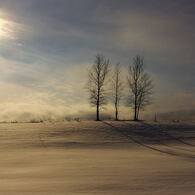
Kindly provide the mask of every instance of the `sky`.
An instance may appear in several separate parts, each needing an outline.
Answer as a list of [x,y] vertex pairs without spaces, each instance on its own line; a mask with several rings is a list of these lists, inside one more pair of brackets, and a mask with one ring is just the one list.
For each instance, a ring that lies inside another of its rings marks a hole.
[[[119,0],[14,0],[0,0],[0,117],[0,121],[13,120],[28,120],[34,118],[47,119],[45,118],[57,119],[67,116],[86,116],[95,111],[88,103],[88,95],[85,87],[87,80],[87,73],[97,53],[103,54],[110,59],[112,65],[120,62],[123,70],[124,78],[126,78],[127,67],[132,63],[132,58],[137,54],[144,56],[146,71],[150,73],[154,82],[154,91],[153,100],[154,104],[143,112],[147,113],[164,112],[170,111],[195,109],[195,58],[194,54],[195,48],[195,1],[191,0]],[[123,108],[121,116],[126,117],[131,113]],[[111,103],[103,113],[108,113],[113,110]]]

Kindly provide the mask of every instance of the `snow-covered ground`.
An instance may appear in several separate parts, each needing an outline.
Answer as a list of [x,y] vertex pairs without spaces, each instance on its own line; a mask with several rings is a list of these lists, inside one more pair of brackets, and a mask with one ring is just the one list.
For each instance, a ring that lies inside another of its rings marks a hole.
[[43,195],[70,195],[74,194],[93,195],[105,195],[164,194],[191,195],[195,194],[195,124],[165,123],[138,123],[125,121],[115,122],[108,121],[102,122],[82,121],[80,122],[48,123],[30,124],[0,124],[0,194],[5,195],[26,195],[30,194]]

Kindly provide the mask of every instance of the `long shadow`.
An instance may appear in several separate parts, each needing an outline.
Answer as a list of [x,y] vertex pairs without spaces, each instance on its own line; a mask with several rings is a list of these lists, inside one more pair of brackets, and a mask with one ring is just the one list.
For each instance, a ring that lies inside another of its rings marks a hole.
[[[163,131],[161,126],[160,128],[154,125],[150,125],[150,124],[144,122],[140,122],[140,124],[147,126],[145,127],[150,127],[150,131],[147,130],[147,133],[146,131],[142,131],[142,135],[149,136],[147,135],[153,136],[153,133],[152,135],[151,130],[154,134],[154,132],[158,132],[158,135],[161,136],[160,138],[162,139],[162,136],[164,136],[168,139],[166,140],[175,141],[176,141],[183,144],[190,146],[195,147],[195,145],[190,143],[186,142],[180,138],[169,134],[169,133],[164,130]],[[129,125],[130,124],[126,122],[128,121],[120,121],[122,122]],[[189,137],[192,138],[194,137]],[[162,141],[162,140],[158,140],[161,141]],[[165,141],[164,139],[163,141]]]
[[101,122],[111,127],[116,131],[124,136],[128,138],[135,143],[148,149],[158,152],[174,156],[179,157],[191,159],[191,160],[195,160],[195,155],[190,155],[182,153],[175,152],[171,151],[167,151],[157,148],[153,146],[148,145],[144,143],[143,143],[136,139],[132,136],[128,134],[127,134],[123,131],[117,127],[107,122],[103,121]]
[[[195,147],[195,145],[187,142],[183,140],[180,139],[182,138],[176,137],[170,134],[164,130],[160,129],[158,129],[159,131],[163,132],[166,136],[179,142],[186,145],[190,146]],[[154,126],[144,122],[141,124],[143,124],[150,127],[154,129],[158,128],[156,127],[154,127]]]
[[[170,141],[178,141],[176,142],[181,143],[185,145],[194,147],[195,145],[189,143],[182,140],[181,139],[181,138],[170,135],[169,133],[162,129],[163,125],[161,125],[162,127],[157,126],[153,125],[143,122],[139,123],[146,126],[144,127],[149,127],[150,129],[151,130],[145,130],[145,132],[147,131],[147,133],[145,133],[145,137],[146,136],[151,135],[152,133],[152,135],[157,132],[159,137],[158,140],[160,144],[166,146],[166,147],[170,147],[170,145],[167,145],[167,141],[165,144],[164,142],[169,140]],[[195,152],[195,150],[192,150],[184,148],[173,146],[171,146],[171,148],[175,148],[176,149],[185,151],[190,152]],[[128,125],[130,124],[123,121],[123,123],[128,124]],[[167,138],[168,138],[168,140],[163,138],[163,136]],[[142,130],[142,135],[144,135],[144,133]],[[177,125],[176,127],[178,128]],[[194,137],[189,137],[192,138]],[[193,147],[192,149],[194,149]]]
[[[181,143],[185,145],[194,147],[194,145],[186,142],[182,140],[181,139],[181,138],[170,135],[166,130],[162,130],[163,125],[161,125],[162,127],[157,126],[153,125],[143,122],[139,123],[143,125],[142,128],[145,126],[145,127],[149,127],[150,129],[151,130],[146,130],[141,132],[142,136],[146,136],[151,135],[148,137],[152,137],[154,138],[154,131],[156,135],[156,133],[158,133],[158,137],[156,136],[155,138],[158,138],[158,142],[162,145],[163,145],[170,148],[174,148],[178,150],[182,150],[188,152],[195,152],[194,148],[190,149],[188,147],[188,149],[175,146],[173,146],[167,145],[168,141],[170,142],[177,141],[179,143]],[[128,125],[130,124],[123,121],[123,123],[128,124]],[[147,132],[147,133],[144,132],[148,131]],[[134,134],[136,134],[135,131]],[[166,136],[166,141],[165,139]],[[190,138],[192,138],[191,136]]]

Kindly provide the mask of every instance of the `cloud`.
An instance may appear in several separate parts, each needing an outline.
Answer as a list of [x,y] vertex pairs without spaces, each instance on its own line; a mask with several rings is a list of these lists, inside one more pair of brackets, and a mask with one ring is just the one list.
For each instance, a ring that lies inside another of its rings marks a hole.
[[[112,65],[120,61],[125,70],[131,62],[133,56],[138,53],[144,56],[146,68],[152,75],[156,84],[155,93],[155,104],[147,111],[155,112],[157,109],[162,111],[168,109],[188,109],[194,105],[194,76],[195,72],[194,65],[195,61],[194,54],[195,47],[193,43],[195,39],[194,11],[195,5],[192,0],[186,1],[182,0],[171,2],[167,0],[163,1],[124,0],[120,2],[116,0],[85,0],[81,1],[71,0],[48,0],[44,1],[32,0],[0,0],[0,36],[1,41],[0,50],[0,84],[1,90],[0,99],[2,103],[0,106],[4,111],[0,117],[3,119],[7,116],[11,118],[18,116],[25,117],[22,113],[26,113],[30,118],[53,115],[54,118],[61,117],[67,115],[75,115],[79,113],[85,115],[91,112],[88,102],[88,95],[84,87],[87,80],[87,69],[93,62],[96,53],[102,53],[111,58]],[[110,104],[108,110],[103,112],[109,115],[112,111]],[[127,111],[123,110],[123,117],[127,116]]]

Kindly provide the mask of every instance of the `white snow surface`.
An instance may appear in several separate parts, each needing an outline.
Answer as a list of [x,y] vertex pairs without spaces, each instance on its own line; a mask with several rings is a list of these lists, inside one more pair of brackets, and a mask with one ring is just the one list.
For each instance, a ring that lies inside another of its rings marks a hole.
[[168,194],[172,195],[191,195],[195,194],[195,124],[171,123],[156,123],[121,121],[116,122],[110,121],[95,122],[91,121],[69,122],[37,123],[0,124],[0,194],[5,195],[75,195],[133,195],[141,194],[156,195],[160,194],[164,195]]

